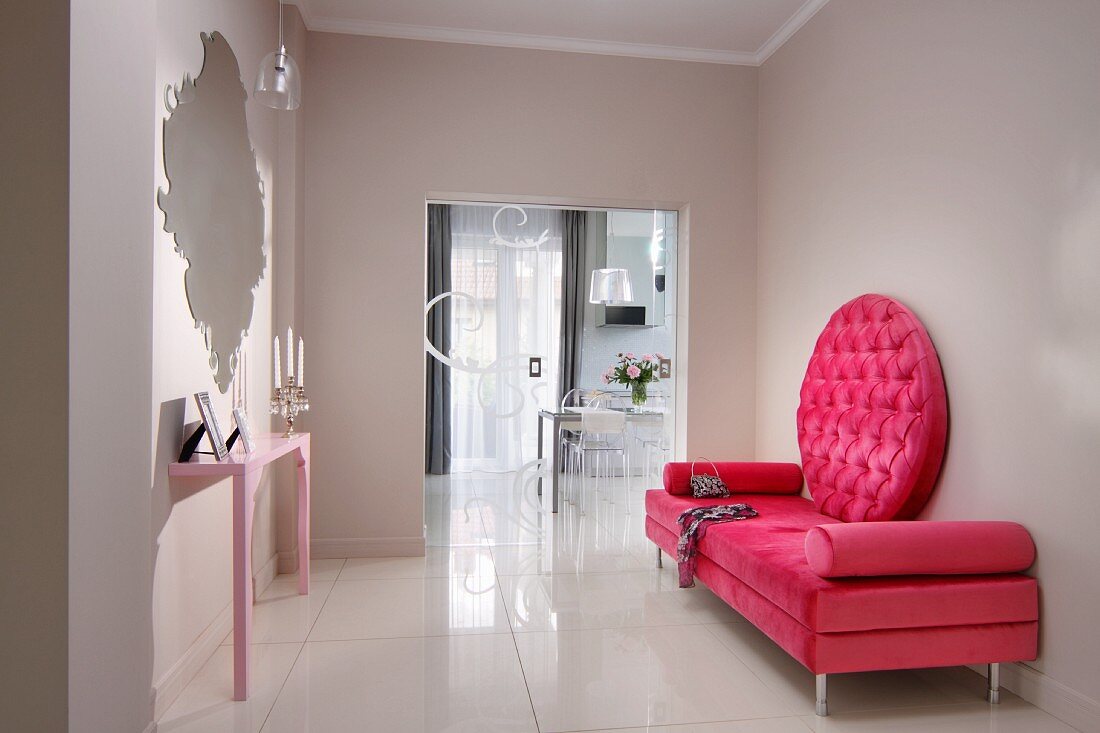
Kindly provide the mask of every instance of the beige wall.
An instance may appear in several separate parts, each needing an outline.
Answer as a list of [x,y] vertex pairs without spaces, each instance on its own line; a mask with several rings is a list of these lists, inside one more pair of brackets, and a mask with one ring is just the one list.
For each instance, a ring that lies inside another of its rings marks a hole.
[[149,531],[152,430],[151,426],[153,253],[151,248],[154,149],[155,9],[146,0],[118,0],[112,3],[78,0],[71,3],[69,365],[69,571],[69,731],[142,731],[151,716],[150,677],[152,662]]
[[66,435],[68,428],[68,207],[69,2],[51,1],[15,5],[7,10],[0,31],[0,65],[5,77],[5,110],[0,116],[0,171],[0,215],[4,264],[0,271],[0,327],[6,364],[0,442],[5,470],[4,508],[0,515],[0,583],[6,600],[0,604],[0,628],[4,629],[4,662],[0,667],[0,721],[11,730],[65,731],[67,723],[67,638],[68,460]]
[[[201,70],[203,51],[199,31],[223,33],[237,55],[246,89],[250,89],[261,58],[275,46],[277,6],[264,0],[130,1],[111,3],[72,3],[72,97],[70,329],[71,396],[70,401],[70,731],[142,731],[152,723],[155,691],[165,705],[205,660],[214,622],[225,622],[231,598],[231,494],[228,481],[213,486],[167,480],[167,464],[178,454],[184,422],[198,420],[192,393],[210,390],[223,425],[231,427],[230,398],[219,394],[206,363],[206,352],[189,312],[183,286],[184,262],[176,255],[154,200],[157,187],[165,187],[161,146],[164,86]],[[266,191],[268,267],[258,289],[248,345],[251,389],[249,408],[258,430],[267,426],[266,403],[270,388],[275,202],[279,113],[248,101],[248,126]],[[275,555],[274,501],[269,491],[260,492],[253,545],[254,569],[258,574]],[[298,23],[295,9],[287,8],[288,21]]]
[[1034,668],[1092,700],[1100,700],[1100,636],[1094,630],[1100,598],[1096,537],[1100,503],[1093,456],[1100,439],[1100,72],[1095,33],[1100,26],[1100,5],[1092,3],[833,0],[760,70],[759,224],[757,456],[762,459],[796,459],[795,412],[801,377],[816,335],[833,309],[855,295],[872,290],[900,298],[924,320],[939,351],[946,377],[952,424],[943,476],[924,517],[935,519],[991,518],[1022,521],[1038,544],[1042,605],[1041,655]]
[[354,546],[360,551],[414,551],[422,540],[425,200],[433,191],[689,205],[691,328],[687,452],[751,458],[754,446],[754,343],[756,70],[751,68],[309,33],[309,101],[306,107],[306,191],[305,323],[313,356],[309,389],[314,409],[303,422],[314,435],[313,537],[374,540]]
[[[172,235],[163,231],[164,215],[154,206],[150,213],[154,270],[152,419],[155,432],[153,491],[153,569],[154,685],[162,685],[174,666],[215,619],[227,622],[231,593],[231,481],[209,486],[201,482],[167,479],[167,467],[182,443],[184,422],[191,424],[200,420],[192,394],[208,390],[226,434],[233,428],[231,394],[221,395],[211,376],[202,334],[194,326],[184,287],[185,260],[175,253]],[[238,2],[161,0],[157,5],[157,91],[171,83],[179,85],[185,72],[197,77],[204,61],[200,32],[220,31],[237,56],[244,86],[250,93],[260,61],[276,44],[275,6],[265,0],[242,0]],[[277,113],[250,100],[246,104],[249,133],[267,195],[265,205],[267,267],[256,290],[252,324],[242,347],[248,352],[251,383],[248,410],[260,431],[267,422],[266,402],[270,395],[272,284],[274,170],[277,163]],[[258,494],[253,545],[254,570],[259,571],[275,557],[274,503],[270,491],[263,486]],[[156,137],[155,186],[168,189],[162,162],[162,121],[167,115],[159,94],[155,98]]]

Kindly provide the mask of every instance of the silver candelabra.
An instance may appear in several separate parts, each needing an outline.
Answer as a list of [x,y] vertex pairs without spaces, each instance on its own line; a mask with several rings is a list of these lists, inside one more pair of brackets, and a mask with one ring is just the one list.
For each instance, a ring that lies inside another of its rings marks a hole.
[[270,414],[280,414],[286,421],[287,429],[282,437],[291,437],[294,433],[294,421],[299,412],[309,411],[310,403],[304,392],[304,387],[296,385],[296,378],[292,375],[287,377],[287,385],[275,388],[270,403]]

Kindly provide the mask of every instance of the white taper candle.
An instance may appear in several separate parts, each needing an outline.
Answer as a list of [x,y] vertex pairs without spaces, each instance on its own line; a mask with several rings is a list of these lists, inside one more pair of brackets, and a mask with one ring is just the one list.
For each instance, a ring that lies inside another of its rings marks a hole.
[[288,327],[287,334],[287,371],[288,381],[294,374],[293,337],[292,327]]
[[298,386],[304,386],[304,340],[299,336],[297,360],[298,378]]
[[274,373],[275,387],[278,388],[282,386],[281,381],[280,354],[280,349],[279,338],[277,335],[274,339],[273,351],[274,355]]

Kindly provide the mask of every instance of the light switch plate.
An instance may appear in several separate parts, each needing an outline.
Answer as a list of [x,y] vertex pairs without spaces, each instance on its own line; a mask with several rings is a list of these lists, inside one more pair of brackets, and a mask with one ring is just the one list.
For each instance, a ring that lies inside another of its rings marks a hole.
[[530,357],[529,362],[529,377],[534,378],[542,378],[542,361],[541,357]]
[[664,358],[659,360],[659,379],[671,379],[671,359]]

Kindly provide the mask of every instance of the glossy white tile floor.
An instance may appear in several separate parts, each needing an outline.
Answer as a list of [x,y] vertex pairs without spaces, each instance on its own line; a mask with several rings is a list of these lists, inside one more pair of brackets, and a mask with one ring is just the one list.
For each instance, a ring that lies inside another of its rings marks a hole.
[[345,731],[483,733],[543,733],[573,731],[631,733],[910,733],[1072,733],[1072,728],[1006,692],[996,708],[983,702],[984,679],[962,668],[830,676],[830,718],[813,716],[813,676],[702,586],[679,590],[673,562],[656,571],[653,546],[644,538],[644,512],[640,487],[628,504],[591,501],[587,517],[567,505],[557,517],[542,513],[533,485],[519,487],[510,476],[429,477],[427,492],[428,555],[424,558],[320,560],[313,563],[310,596],[299,597],[290,576],[279,578],[258,598],[254,614],[254,690],[248,703],[232,703],[232,652],[228,638],[160,721],[159,731],[197,732],[336,733]]

